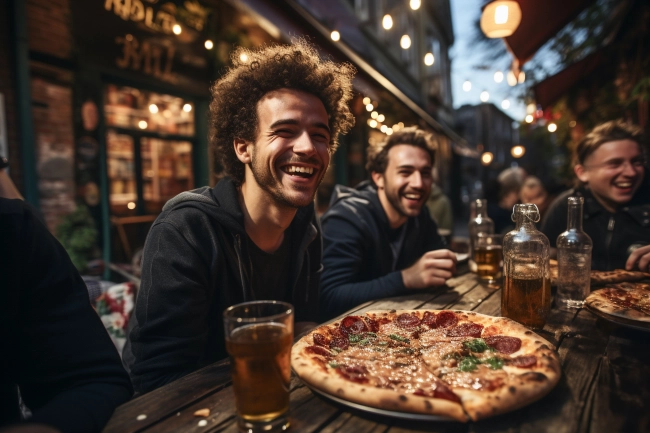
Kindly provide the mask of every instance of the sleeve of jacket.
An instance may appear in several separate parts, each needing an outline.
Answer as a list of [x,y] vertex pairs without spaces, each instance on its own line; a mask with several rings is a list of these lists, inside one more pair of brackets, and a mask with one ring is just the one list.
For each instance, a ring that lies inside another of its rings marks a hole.
[[384,297],[393,296],[405,290],[400,271],[391,272],[381,277],[367,281],[358,281],[363,261],[370,259],[364,256],[364,247],[368,242],[363,232],[349,220],[333,215],[323,221],[322,225],[324,242],[323,265],[323,270],[320,287],[321,291],[321,320],[328,320],[364,302]]
[[[208,314],[211,303],[208,289],[210,285],[209,258],[197,251],[184,232],[171,223],[163,221],[155,224],[148,235],[143,255],[142,278],[134,311],[137,322],[129,334],[130,360],[125,356],[136,392],[143,393],[150,391],[196,370],[199,360],[204,352],[208,334]],[[218,317],[209,320],[222,320]]]
[[26,405],[34,412],[31,421],[50,425],[64,432],[100,432],[116,408],[132,396],[131,383],[116,350],[101,321],[90,303],[86,286],[62,246],[33,214],[27,209],[21,231],[20,257],[21,291],[19,322],[15,338],[17,350],[11,352],[17,371],[17,382]]

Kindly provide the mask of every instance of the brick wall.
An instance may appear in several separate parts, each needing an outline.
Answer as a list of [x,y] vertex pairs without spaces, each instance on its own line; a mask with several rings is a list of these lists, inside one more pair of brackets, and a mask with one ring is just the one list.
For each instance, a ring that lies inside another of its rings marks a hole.
[[[71,23],[70,0],[27,0],[27,19],[28,41],[30,50],[44,53],[57,57],[67,59],[71,58],[72,46],[72,28]],[[83,1],[98,1],[96,0],[80,0]]]
[[74,160],[74,140],[72,110],[72,91],[69,86],[53,83],[38,77],[32,77],[31,85],[36,146],[36,160],[39,179],[38,185],[41,211],[48,227],[53,233],[61,218],[75,209]]
[[18,128],[16,111],[15,86],[13,51],[11,44],[11,32],[12,30],[10,12],[8,9],[8,2],[4,1],[0,1],[0,93],[4,95],[6,125],[6,132],[8,144],[8,152],[10,160],[10,174],[14,182],[20,191],[23,192],[22,169],[20,154]]

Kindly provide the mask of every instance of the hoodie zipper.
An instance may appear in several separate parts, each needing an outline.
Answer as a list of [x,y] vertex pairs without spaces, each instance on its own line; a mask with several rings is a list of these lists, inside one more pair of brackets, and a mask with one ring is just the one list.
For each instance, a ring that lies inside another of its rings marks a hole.
[[235,238],[236,242],[234,246],[238,261],[238,265],[240,274],[240,281],[241,279],[243,298],[244,302],[249,302],[249,297],[247,296],[246,283],[244,279],[242,264],[241,255],[241,238],[239,234],[235,234]]
[[613,215],[609,217],[609,221],[607,227],[606,241],[607,261],[607,269],[611,268],[610,267],[610,247],[613,237],[613,232],[615,225],[615,219]]

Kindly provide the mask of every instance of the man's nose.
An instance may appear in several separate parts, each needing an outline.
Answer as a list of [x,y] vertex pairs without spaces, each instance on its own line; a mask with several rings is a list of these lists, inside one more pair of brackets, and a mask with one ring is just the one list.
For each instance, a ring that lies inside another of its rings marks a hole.
[[411,187],[416,188],[422,188],[423,184],[423,181],[421,173],[417,171],[414,171],[409,182]]
[[293,148],[294,152],[298,154],[309,155],[316,153],[316,148],[313,142],[311,137],[307,131],[305,131],[297,137],[294,143]]

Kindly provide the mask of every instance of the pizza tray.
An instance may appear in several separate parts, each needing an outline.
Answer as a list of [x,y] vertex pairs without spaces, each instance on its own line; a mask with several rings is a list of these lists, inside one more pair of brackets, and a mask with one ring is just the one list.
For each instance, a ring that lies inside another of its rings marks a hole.
[[415,421],[434,421],[455,422],[459,422],[458,420],[448,417],[440,415],[423,414],[382,409],[369,406],[345,400],[311,386],[305,382],[312,392],[322,396],[339,404],[371,414],[385,416],[393,418]]
[[632,320],[608,314],[601,311],[585,303],[587,310],[599,317],[610,322],[626,327],[647,332],[650,332],[650,323],[639,321]]

